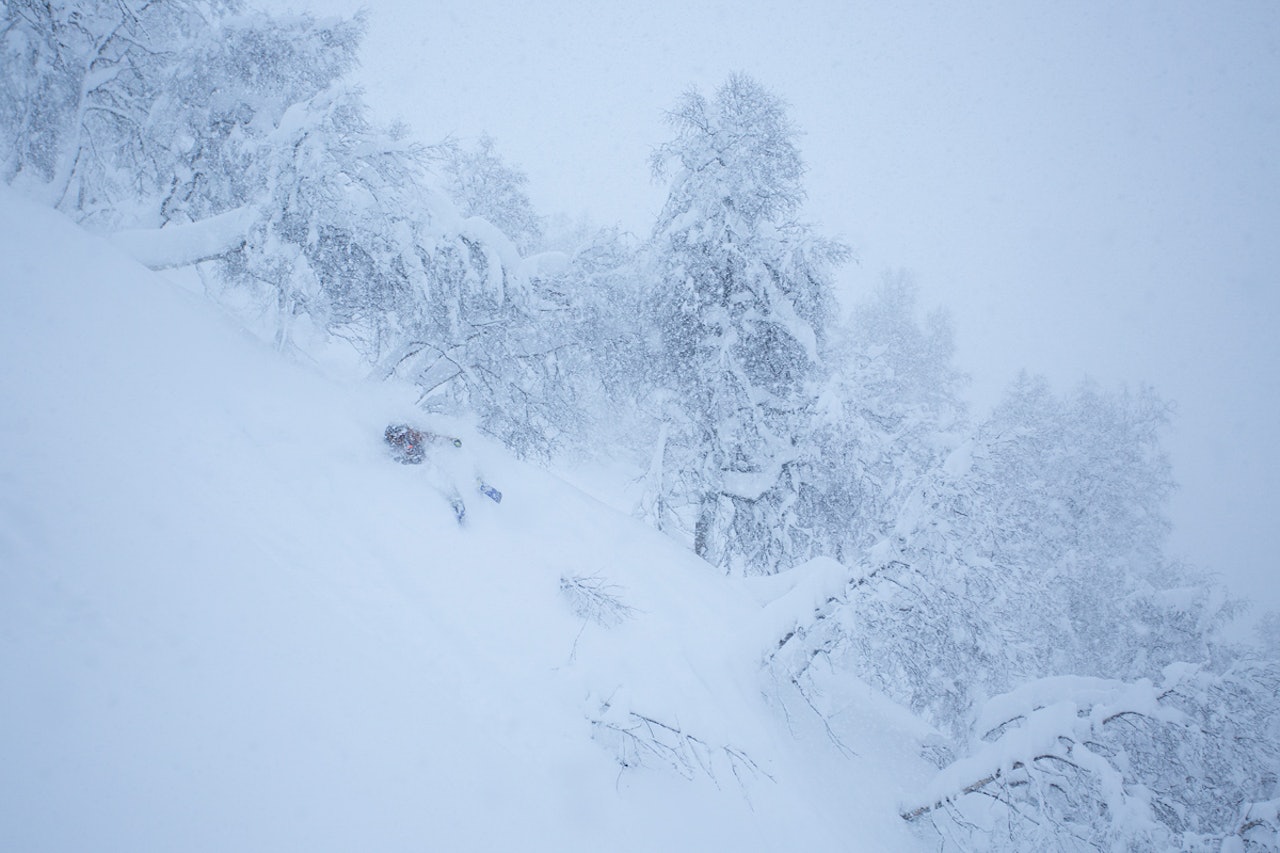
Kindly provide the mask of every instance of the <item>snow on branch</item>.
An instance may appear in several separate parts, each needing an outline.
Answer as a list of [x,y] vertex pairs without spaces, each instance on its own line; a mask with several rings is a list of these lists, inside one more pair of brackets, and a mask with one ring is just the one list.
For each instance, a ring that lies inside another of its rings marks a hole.
[[1280,729],[1280,710],[1276,706],[1278,668],[1269,663],[1245,661],[1221,673],[1181,663],[1164,668],[1163,685],[1072,676],[1038,679],[988,701],[976,717],[968,755],[940,771],[917,800],[899,811],[904,819],[932,826],[942,840],[941,849],[1192,850],[1237,853],[1280,850],[1274,780],[1280,760],[1273,733]]
[[168,269],[187,266],[221,256],[245,243],[251,226],[260,213],[256,205],[246,205],[192,223],[156,229],[131,229],[115,232],[110,239],[140,262],[154,270]]
[[814,658],[829,652],[845,639],[839,620],[839,607],[850,600],[860,589],[893,571],[910,568],[898,556],[888,541],[882,541],[868,551],[868,560],[852,570],[830,558],[817,558],[787,573],[790,578],[800,578],[789,590],[768,603],[764,609],[763,630],[768,647],[764,663],[795,678],[803,677]]
[[[918,805],[901,810],[902,818],[910,821],[942,807],[945,803],[980,791],[998,781],[1016,778],[1020,784],[1039,767],[1046,764],[1098,771],[1106,777],[1115,773],[1100,756],[1090,750],[1105,726],[1131,713],[1159,722],[1182,723],[1186,719],[1177,710],[1160,705],[1161,692],[1146,680],[1133,684],[1096,678],[1066,676],[1041,679],[990,700],[980,712],[974,729],[984,735],[974,743],[971,754],[942,770],[925,790]],[[1109,790],[1109,806],[1114,814],[1132,809],[1131,798],[1122,786]]]
[[1231,835],[1224,840],[1220,853],[1243,853],[1255,850],[1273,850],[1280,849],[1280,798],[1264,802],[1248,803],[1241,808],[1239,824]]

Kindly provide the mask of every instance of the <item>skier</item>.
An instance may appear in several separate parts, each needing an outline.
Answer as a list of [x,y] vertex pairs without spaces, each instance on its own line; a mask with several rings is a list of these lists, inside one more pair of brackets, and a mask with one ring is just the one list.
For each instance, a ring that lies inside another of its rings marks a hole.
[[460,449],[462,443],[460,439],[441,436],[415,429],[406,424],[396,424],[387,426],[384,435],[385,440],[392,449],[393,458],[404,464],[421,464],[425,457],[425,447],[428,441],[447,441]]
[[[420,464],[425,461],[428,443],[449,443],[455,448],[461,448],[462,442],[460,438],[439,435],[403,424],[389,424],[384,433],[384,438],[390,448],[394,459],[403,464]],[[455,485],[451,481],[447,487],[440,489],[450,504],[459,523],[464,523],[466,507]],[[475,479],[479,491],[496,503],[501,502],[502,496],[501,492],[487,483],[477,473]],[[435,459],[435,467],[444,478],[447,468],[457,468],[454,464],[440,464],[441,460]]]

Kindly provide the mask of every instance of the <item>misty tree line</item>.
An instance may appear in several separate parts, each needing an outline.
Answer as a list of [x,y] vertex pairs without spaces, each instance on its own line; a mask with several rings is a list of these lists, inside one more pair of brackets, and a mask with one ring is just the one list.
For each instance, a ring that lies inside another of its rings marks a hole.
[[987,418],[970,417],[945,317],[921,316],[910,281],[892,275],[847,318],[838,317],[832,278],[850,250],[801,221],[804,167],[783,101],[746,76],[734,75],[709,97],[691,91],[676,102],[651,167],[669,195],[649,235],[553,223],[532,209],[522,173],[502,159],[493,142],[417,144],[403,128],[377,126],[351,81],[364,21],[260,14],[234,0],[5,0],[0,16],[0,175],[94,230],[134,241],[152,266],[196,269],[209,295],[287,351],[305,351],[316,339],[347,341],[375,376],[414,382],[424,411],[466,412],[518,454],[548,459],[583,452],[626,457],[645,473],[640,515],[730,574],[779,573],[823,555],[847,567],[847,583],[767,652],[769,671],[835,726],[841,679],[855,673],[933,723],[939,735],[921,749],[939,765],[938,788],[903,816],[936,832],[945,849],[1100,849],[1277,850],[1280,800],[1280,630],[1273,619],[1267,653],[1226,643],[1220,631],[1238,608],[1214,586],[1165,554],[1171,474],[1159,437],[1170,411],[1151,391],[1108,391],[1088,384],[1061,396],[1034,377],[1021,377]]

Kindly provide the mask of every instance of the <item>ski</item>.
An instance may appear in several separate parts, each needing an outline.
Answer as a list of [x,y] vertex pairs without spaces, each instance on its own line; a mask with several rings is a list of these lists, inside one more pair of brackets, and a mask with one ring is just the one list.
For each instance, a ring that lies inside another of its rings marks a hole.
[[463,524],[465,519],[466,513],[465,505],[460,496],[454,495],[449,497],[449,501],[459,525]]

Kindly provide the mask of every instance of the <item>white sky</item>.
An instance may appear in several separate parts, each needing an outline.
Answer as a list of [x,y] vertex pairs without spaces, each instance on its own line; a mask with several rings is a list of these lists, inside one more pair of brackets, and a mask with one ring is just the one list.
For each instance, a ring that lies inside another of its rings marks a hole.
[[[1280,456],[1271,445],[1280,409],[1280,147],[1280,4],[1272,2],[904,2],[592,2],[518,3],[499,0],[367,0],[370,27],[361,74],[377,119],[404,118],[423,141],[490,132],[504,157],[526,170],[540,212],[579,214],[646,233],[663,195],[649,180],[647,153],[667,137],[662,115],[690,85],[710,93],[731,71],[744,71],[791,103],[808,169],[809,218],[852,245],[860,261],[841,277],[845,293],[864,292],[890,267],[910,270],[928,303],[948,308],[956,324],[960,366],[973,375],[972,399],[981,407],[993,401],[1020,367],[1047,375],[1062,389],[1089,375],[1108,386],[1149,382],[1180,408],[1168,442],[1182,488],[1175,502],[1175,552],[1227,575],[1237,590],[1280,607],[1274,552],[1280,529]],[[268,7],[351,12],[359,0],[263,0]]]

